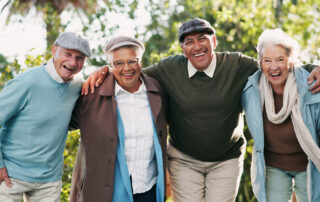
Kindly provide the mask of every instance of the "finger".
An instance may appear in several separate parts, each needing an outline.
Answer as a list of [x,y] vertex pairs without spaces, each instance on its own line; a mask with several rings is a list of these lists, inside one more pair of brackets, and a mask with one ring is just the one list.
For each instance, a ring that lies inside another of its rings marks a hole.
[[312,94],[316,94],[316,93],[320,92],[320,79],[317,79],[313,86],[311,88],[310,86],[312,93]]
[[88,80],[84,81],[83,86],[82,84],[81,95],[87,95],[88,94],[89,82],[88,83],[89,78]]
[[106,74],[105,72],[101,72],[101,73],[96,82],[96,85],[95,86],[97,87],[104,81]]
[[308,84],[311,84],[314,80],[316,76],[317,75],[313,72],[315,71],[312,71],[309,76],[307,80],[308,80]]
[[89,84],[90,89],[89,89],[91,93],[94,93],[95,83],[95,82],[97,79],[97,78],[96,74],[93,74],[90,79],[90,86]]
[[85,93],[85,81],[82,85],[81,91],[81,95],[84,95]]
[[10,178],[9,179],[8,177],[4,179],[5,183],[7,187],[12,187],[12,184]]

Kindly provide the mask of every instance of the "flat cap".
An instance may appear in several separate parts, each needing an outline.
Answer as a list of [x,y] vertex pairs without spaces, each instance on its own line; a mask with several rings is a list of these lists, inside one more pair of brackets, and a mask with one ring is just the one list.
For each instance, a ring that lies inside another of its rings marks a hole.
[[114,36],[116,37],[112,37],[107,43],[104,49],[105,54],[107,54],[111,51],[124,46],[134,46],[138,47],[142,50],[142,54],[144,52],[145,48],[142,42],[133,37],[125,36]]
[[86,38],[79,34],[74,32],[64,32],[59,35],[59,37],[55,40],[54,45],[56,46],[60,46],[67,49],[70,49],[79,51],[88,57],[92,56],[91,55],[91,51],[90,49],[88,40]]
[[215,34],[215,29],[212,27],[208,21],[199,18],[195,18],[193,19],[189,19],[187,22],[183,23],[179,29],[179,40],[180,44],[184,39],[186,35],[198,32],[204,32],[210,34]]

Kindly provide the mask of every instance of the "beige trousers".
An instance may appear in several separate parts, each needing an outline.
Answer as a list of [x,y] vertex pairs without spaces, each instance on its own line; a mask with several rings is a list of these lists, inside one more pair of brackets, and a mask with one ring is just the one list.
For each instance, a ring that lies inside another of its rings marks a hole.
[[184,154],[169,144],[168,149],[168,166],[169,174],[173,195],[173,202],[231,202],[235,201],[238,190],[243,169],[243,155],[237,158],[219,162],[205,162],[197,160],[190,156]]
[[25,202],[59,202],[60,200],[60,196],[62,184],[61,180],[55,182],[41,183],[32,183],[19,180],[12,178],[10,178],[10,179],[12,183],[12,187],[7,187],[5,183],[3,181],[0,185],[0,202],[22,202],[22,198]]

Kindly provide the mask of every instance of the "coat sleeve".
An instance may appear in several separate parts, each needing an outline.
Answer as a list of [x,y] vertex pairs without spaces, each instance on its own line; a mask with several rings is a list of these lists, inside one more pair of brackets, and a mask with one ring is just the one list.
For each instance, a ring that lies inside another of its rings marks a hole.
[[[26,82],[21,77],[21,76],[16,77],[16,78],[9,81],[0,93],[0,126],[4,127],[3,125],[8,121],[19,114],[22,110],[29,110],[27,106],[31,97],[29,92],[29,88]],[[3,161],[2,150],[2,144],[0,140],[0,168],[5,166]],[[4,137],[0,137],[0,139],[2,138]]]
[[69,125],[69,129],[70,131],[75,130],[80,128],[80,123],[79,125],[80,119],[80,110],[82,106],[82,96],[80,96],[80,97],[77,101],[72,113],[71,119]]
[[85,173],[85,157],[84,148],[81,140],[80,143],[77,154],[76,159],[74,165],[72,176],[70,194],[70,202],[75,202],[79,201],[80,196]]

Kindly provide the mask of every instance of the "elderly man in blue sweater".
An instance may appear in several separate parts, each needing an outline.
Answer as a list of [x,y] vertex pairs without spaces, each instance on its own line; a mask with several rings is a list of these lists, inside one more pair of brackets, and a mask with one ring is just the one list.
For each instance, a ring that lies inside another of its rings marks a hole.
[[0,93],[0,135],[0,201],[11,202],[21,202],[23,198],[29,202],[58,202],[60,199],[60,195],[62,183],[61,179],[63,168],[63,154],[70,120],[73,108],[81,90],[82,78],[74,78],[74,75],[81,70],[87,57],[91,55],[88,40],[76,33],[72,32],[63,32],[56,40],[51,49],[53,57],[45,64],[40,66],[26,71],[18,75],[8,83]]

